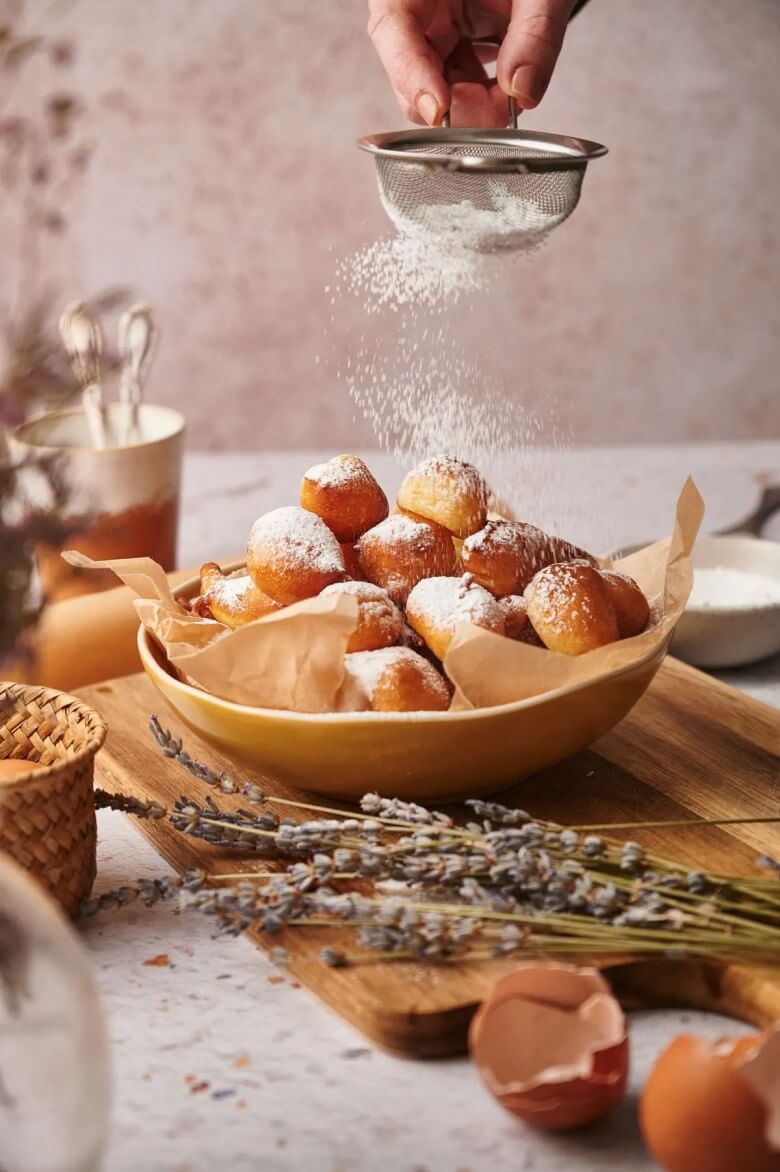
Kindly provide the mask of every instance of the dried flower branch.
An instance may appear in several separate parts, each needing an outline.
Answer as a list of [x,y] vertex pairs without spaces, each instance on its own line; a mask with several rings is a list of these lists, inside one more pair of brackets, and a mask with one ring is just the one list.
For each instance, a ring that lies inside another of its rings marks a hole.
[[372,956],[446,961],[514,954],[691,957],[772,961],[780,958],[780,888],[776,878],[708,875],[659,858],[637,844],[533,819],[527,812],[479,800],[466,803],[478,820],[457,827],[449,816],[411,803],[367,794],[358,815],[285,799],[282,804],[321,815],[301,821],[279,817],[254,782],[240,782],[194,759],[154,716],[149,726],[162,751],[207,785],[229,795],[248,796],[255,809],[222,810],[209,795],[202,804],[184,795],[171,808],[99,792],[99,803],[142,817],[165,819],[178,831],[228,850],[236,848],[276,862],[281,868],[211,876],[194,869],[157,887],[147,882],[89,901],[87,913],[141,899],[148,905],[185,889],[189,904],[214,917],[220,932],[235,935],[250,929],[268,934],[310,926],[352,929],[358,951],[324,950],[322,962],[335,966]]

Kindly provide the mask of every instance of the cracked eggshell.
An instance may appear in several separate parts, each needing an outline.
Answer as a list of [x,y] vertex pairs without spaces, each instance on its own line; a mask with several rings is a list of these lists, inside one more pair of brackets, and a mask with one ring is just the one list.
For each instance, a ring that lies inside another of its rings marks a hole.
[[764,1135],[771,1151],[778,1153],[778,1162],[780,1166],[780,1021],[772,1029],[762,1036],[760,1043],[746,1058],[739,1071],[741,1075],[766,1107],[767,1115]]
[[498,981],[472,1020],[469,1038],[470,1053],[484,1083],[501,1104],[532,1127],[549,1130],[568,1130],[596,1121],[624,1097],[628,1072],[628,1044],[624,1014],[604,978],[594,969],[552,963],[525,963]]
[[640,1107],[640,1123],[646,1143],[661,1166],[669,1172],[780,1172],[780,1026],[766,1034],[712,1042],[685,1035],[675,1038],[657,1060],[643,1092]]

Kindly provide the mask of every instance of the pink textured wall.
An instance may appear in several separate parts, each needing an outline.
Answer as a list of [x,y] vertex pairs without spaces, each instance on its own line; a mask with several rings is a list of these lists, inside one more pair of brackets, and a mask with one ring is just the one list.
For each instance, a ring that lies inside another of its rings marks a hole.
[[[333,370],[354,346],[364,324],[359,300],[347,298],[332,307],[324,288],[333,278],[335,261],[387,229],[368,159],[352,147],[358,134],[400,124],[400,116],[366,39],[364,0],[71,0],[36,0],[27,5],[28,26],[72,38],[78,49],[70,80],[83,97],[96,152],[66,250],[51,262],[65,271],[63,293],[71,297],[122,281],[156,306],[165,336],[153,378],[156,398],[187,410],[193,447],[371,446],[371,433],[359,422]],[[780,435],[780,263],[777,204],[780,175],[779,5],[776,0],[593,0],[573,25],[551,92],[527,125],[596,138],[612,149],[587,175],[581,207],[538,255],[499,270],[490,293],[452,312],[452,324],[489,385],[503,378],[517,399],[554,406],[565,430],[579,441],[605,442]]]

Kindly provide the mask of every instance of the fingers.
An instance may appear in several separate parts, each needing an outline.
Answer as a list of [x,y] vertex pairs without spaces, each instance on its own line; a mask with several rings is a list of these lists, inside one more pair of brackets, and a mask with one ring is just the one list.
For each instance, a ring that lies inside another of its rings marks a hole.
[[502,90],[516,99],[520,107],[528,109],[537,105],[545,93],[561,49],[569,18],[574,6],[573,0],[514,0],[511,20],[497,59],[497,77]]
[[428,10],[432,5],[415,0],[371,0],[368,33],[407,116],[430,125],[437,125],[450,104],[450,90],[444,79],[440,59],[425,37],[423,29]]
[[451,126],[455,127],[506,128],[508,119],[508,111],[507,98],[495,83],[483,84],[459,82],[452,86]]

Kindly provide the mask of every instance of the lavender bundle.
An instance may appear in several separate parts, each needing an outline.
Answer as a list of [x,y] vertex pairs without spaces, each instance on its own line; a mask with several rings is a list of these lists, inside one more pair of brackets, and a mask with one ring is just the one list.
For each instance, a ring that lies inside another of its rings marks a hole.
[[448,815],[409,802],[366,794],[356,814],[274,797],[273,805],[315,815],[301,822],[279,814],[255,782],[240,782],[191,758],[181,743],[152,716],[149,726],[163,752],[216,792],[241,797],[248,806],[224,811],[209,794],[203,804],[183,795],[172,808],[98,790],[97,803],[138,817],[167,821],[177,832],[268,862],[259,870],[210,876],[194,868],[178,878],[139,881],[86,902],[85,915],[139,900],[147,906],[186,892],[186,904],[214,917],[219,932],[237,935],[249,929],[269,934],[310,926],[349,929],[355,942],[348,952],[326,947],[321,955],[326,964],[339,965],[365,959],[474,960],[505,955],[665,957],[771,962],[780,958],[780,866],[768,858],[759,860],[765,874],[744,878],[695,871],[645,851],[639,843],[608,837],[601,827],[562,827],[497,803],[475,800],[466,803],[470,819],[460,826]]

